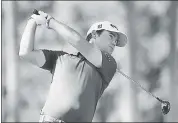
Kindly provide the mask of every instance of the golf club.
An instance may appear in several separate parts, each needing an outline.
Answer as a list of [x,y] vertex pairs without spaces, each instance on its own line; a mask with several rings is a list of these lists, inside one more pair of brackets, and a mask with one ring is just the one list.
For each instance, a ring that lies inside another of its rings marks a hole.
[[131,78],[125,74],[121,71],[117,69],[117,73],[118,72],[128,79],[135,83],[146,92],[150,95],[156,99],[160,102],[161,102],[161,106],[162,112],[164,115],[168,113],[170,110],[170,103],[168,101],[164,101],[159,98],[150,92],[148,91],[143,87],[142,86],[139,82],[135,81]]

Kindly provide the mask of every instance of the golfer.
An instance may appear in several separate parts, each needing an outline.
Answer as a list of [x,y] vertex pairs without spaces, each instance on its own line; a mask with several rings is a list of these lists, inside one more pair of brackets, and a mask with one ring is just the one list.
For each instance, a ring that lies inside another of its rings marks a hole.
[[[87,39],[83,38],[80,34],[73,29],[66,25],[58,21],[46,13],[39,11],[39,15],[33,14],[28,21],[21,40],[19,54],[21,58],[43,69],[50,71],[53,77],[52,78],[49,93],[46,101],[44,106],[41,111],[40,118],[40,122],[92,122],[96,107],[98,101],[102,94],[109,84],[113,77],[117,69],[117,65],[115,59],[111,55],[116,45],[117,46],[122,47],[126,45],[127,41],[126,35],[120,32],[118,28],[113,24],[107,21],[99,22],[96,23],[91,26],[87,33]],[[53,30],[63,37],[65,41],[72,45],[75,49],[79,52],[75,54],[70,54],[66,52],[62,51],[54,51],[46,49],[42,50],[34,50],[34,41],[36,29],[39,25],[44,25],[49,29]]]

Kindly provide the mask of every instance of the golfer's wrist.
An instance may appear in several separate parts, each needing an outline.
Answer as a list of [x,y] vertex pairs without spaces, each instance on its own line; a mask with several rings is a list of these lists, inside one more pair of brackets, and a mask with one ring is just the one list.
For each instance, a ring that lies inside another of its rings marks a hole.
[[31,18],[29,18],[27,22],[28,25],[37,26],[35,19]]
[[36,23],[35,19],[34,19],[30,17],[27,22],[29,24],[36,24]]

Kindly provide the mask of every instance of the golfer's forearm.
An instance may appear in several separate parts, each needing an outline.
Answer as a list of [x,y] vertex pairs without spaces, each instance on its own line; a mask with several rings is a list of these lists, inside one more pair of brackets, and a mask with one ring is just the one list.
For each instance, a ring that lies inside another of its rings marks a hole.
[[80,42],[81,37],[79,33],[73,29],[66,25],[54,19],[51,19],[49,25],[49,27],[56,31],[59,35],[63,37],[67,42],[74,46],[76,46],[78,42],[79,40]]
[[34,50],[34,41],[36,29],[37,26],[35,21],[32,19],[28,20],[28,21],[23,34],[21,40],[20,46],[19,55],[22,56],[27,54],[33,50]]

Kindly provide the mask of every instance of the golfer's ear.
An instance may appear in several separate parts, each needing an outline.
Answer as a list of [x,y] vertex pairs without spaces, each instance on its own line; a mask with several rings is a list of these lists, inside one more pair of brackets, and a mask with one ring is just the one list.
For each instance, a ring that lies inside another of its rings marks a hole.
[[96,30],[93,30],[91,34],[92,35],[92,39],[93,37],[95,40],[97,35]]

